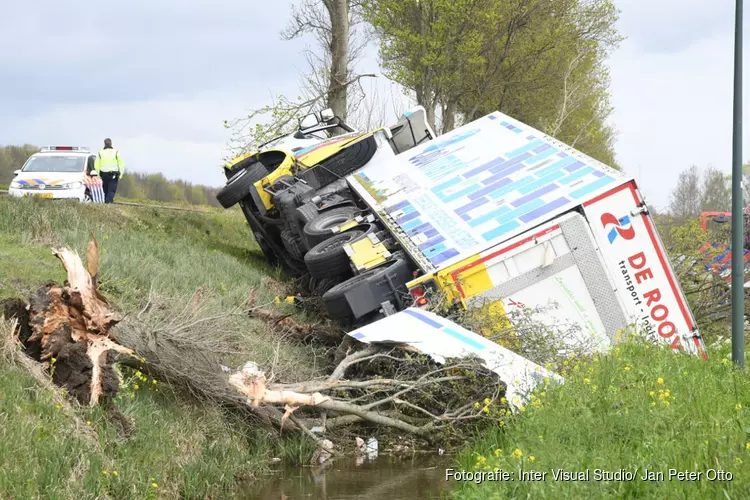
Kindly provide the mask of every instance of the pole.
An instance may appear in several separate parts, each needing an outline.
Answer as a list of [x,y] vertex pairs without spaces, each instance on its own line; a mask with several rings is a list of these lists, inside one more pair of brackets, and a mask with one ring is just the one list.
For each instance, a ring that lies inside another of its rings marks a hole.
[[742,35],[742,14],[743,0],[736,0],[735,25],[734,72],[733,144],[732,155],[732,324],[732,358],[739,368],[744,368],[744,241],[743,234],[744,226],[742,182]]

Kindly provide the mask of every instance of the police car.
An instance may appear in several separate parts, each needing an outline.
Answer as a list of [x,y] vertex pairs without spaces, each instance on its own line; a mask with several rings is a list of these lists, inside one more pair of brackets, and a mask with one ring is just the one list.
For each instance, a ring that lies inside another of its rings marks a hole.
[[98,180],[94,167],[96,155],[87,148],[75,146],[50,146],[42,148],[39,152],[32,155],[25,163],[22,168],[13,172],[16,176],[9,185],[9,194],[18,197],[25,197],[29,196],[54,199],[76,199],[82,202],[88,202],[92,201],[90,186]]

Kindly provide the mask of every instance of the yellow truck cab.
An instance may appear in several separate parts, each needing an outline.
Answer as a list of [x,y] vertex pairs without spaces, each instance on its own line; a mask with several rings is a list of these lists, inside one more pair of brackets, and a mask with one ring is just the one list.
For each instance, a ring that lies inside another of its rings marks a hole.
[[429,311],[485,309],[507,322],[511,310],[526,310],[553,333],[563,324],[578,332],[569,342],[590,351],[607,349],[623,331],[640,331],[656,342],[705,356],[704,345],[643,198],[634,179],[509,116],[496,111],[437,138],[426,122],[424,108],[418,107],[404,114],[396,125],[365,133],[351,132],[291,151],[282,148],[263,151],[232,163],[232,175],[219,198],[226,207],[239,203],[266,257],[308,279],[310,289],[321,294],[329,315],[351,326],[350,335],[359,340],[390,338],[397,343],[412,335],[445,339],[445,353],[462,347],[479,351],[488,347]]

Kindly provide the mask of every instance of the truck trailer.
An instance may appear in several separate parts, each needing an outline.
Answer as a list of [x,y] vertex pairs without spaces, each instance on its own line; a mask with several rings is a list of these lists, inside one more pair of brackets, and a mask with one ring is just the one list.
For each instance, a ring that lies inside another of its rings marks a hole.
[[[240,206],[266,259],[310,281],[310,287],[320,293],[330,316],[347,324],[353,338],[382,335],[384,328],[424,328],[425,335],[439,331],[471,343],[451,322],[438,320],[434,312],[490,307],[499,318],[509,319],[515,309],[536,311],[535,318],[551,327],[561,324],[574,325],[577,333],[572,342],[592,350],[605,350],[623,333],[638,331],[653,341],[705,357],[705,348],[695,321],[635,179],[503,113],[494,112],[438,137],[427,123],[425,109],[419,106],[405,113],[395,125],[360,134],[327,111],[302,119],[299,130],[251,154],[243,155],[225,165],[227,184],[217,196],[224,207]],[[344,128],[345,134],[327,137],[329,130]],[[410,318],[399,323],[389,317]]]

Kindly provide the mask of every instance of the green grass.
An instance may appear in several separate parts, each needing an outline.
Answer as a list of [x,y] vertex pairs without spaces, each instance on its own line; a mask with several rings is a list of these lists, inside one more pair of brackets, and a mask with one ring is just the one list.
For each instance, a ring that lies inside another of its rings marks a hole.
[[[199,288],[213,291],[225,306],[235,305],[245,300],[250,287],[259,286],[262,275],[278,275],[276,271],[266,266],[241,215],[233,211],[210,213],[175,212],[143,207],[110,206],[2,197],[0,201],[0,245],[4,255],[0,261],[0,275],[3,281],[2,292],[7,295],[12,288],[6,283],[23,281],[37,286],[38,282],[61,277],[59,266],[49,247],[64,245],[83,253],[93,233],[98,238],[101,249],[100,261],[102,290],[113,297],[119,305],[134,307],[143,301],[153,287],[161,296],[175,298],[188,296]],[[15,272],[20,267],[21,277]]]
[[[117,405],[134,423],[134,433],[127,440],[119,436],[113,423],[98,409],[76,408],[75,413],[97,433],[94,441],[83,439],[74,427],[74,421],[24,368],[0,356],[0,498],[97,498],[106,494],[113,498],[224,498],[240,483],[264,473],[272,456],[294,463],[308,460],[312,452],[309,442],[296,439],[279,440],[278,436],[228,420],[215,409],[179,396],[165,384],[127,378]],[[266,266],[240,213],[232,211],[203,214],[136,207],[93,205],[0,197],[0,298],[26,296],[48,280],[63,281],[63,268],[51,252],[51,247],[66,245],[84,254],[93,233],[100,242],[101,290],[111,301],[131,316],[141,309],[149,298],[168,313],[178,314],[196,290],[203,290],[206,310],[216,312],[244,306],[251,288],[259,288],[258,301],[272,300],[276,291],[260,285],[262,276],[278,272]],[[237,359],[263,361],[275,355],[279,363],[294,367],[294,373],[304,377],[319,369],[307,361],[305,347],[285,345],[279,354],[272,351],[277,339],[268,327],[244,316],[220,324],[232,329],[240,347]]]
[[[498,468],[515,473],[515,481],[459,484],[458,499],[508,498],[747,498],[750,494],[750,377],[734,369],[724,348],[714,348],[708,361],[688,355],[676,355],[661,347],[627,341],[608,355],[588,361],[566,361],[566,383],[537,391],[535,398],[523,411],[476,440],[459,458],[457,470],[490,471]],[[594,481],[594,471],[633,471],[638,470],[634,481]],[[555,481],[551,471],[558,469],[574,472],[590,470],[590,481]],[[668,470],[704,472],[701,481],[669,481]],[[546,482],[518,481],[518,469],[547,472]],[[732,481],[708,480],[705,475],[710,469],[728,471],[734,476]],[[664,472],[664,481],[641,481],[644,469]]]

